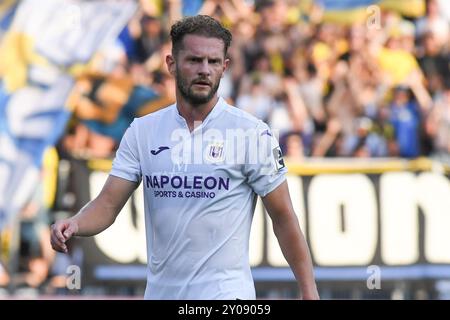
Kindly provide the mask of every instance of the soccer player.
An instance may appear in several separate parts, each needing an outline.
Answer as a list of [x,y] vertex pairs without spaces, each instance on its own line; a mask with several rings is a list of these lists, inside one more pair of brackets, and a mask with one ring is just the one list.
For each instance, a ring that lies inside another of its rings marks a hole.
[[273,222],[273,228],[285,257],[294,272],[303,299],[319,299],[309,250],[291,203],[285,176],[286,170],[277,141],[266,124],[243,111],[229,105],[216,94],[220,80],[229,63],[226,56],[232,37],[229,31],[211,17],[201,15],[185,18],[171,27],[172,53],[166,57],[167,68],[176,79],[176,104],[133,121],[123,138],[114,160],[111,172],[100,194],[72,218],[56,222],[52,227],[52,246],[56,251],[67,252],[66,241],[73,236],[93,236],[109,227],[139,183],[143,181],[148,258],[146,299],[255,299],[255,290],[248,257],[250,229],[257,195],[261,198]]

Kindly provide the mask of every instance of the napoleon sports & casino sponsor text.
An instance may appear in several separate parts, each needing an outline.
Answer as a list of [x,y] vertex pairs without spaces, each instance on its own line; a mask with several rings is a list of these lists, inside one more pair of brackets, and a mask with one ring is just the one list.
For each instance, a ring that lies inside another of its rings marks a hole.
[[216,196],[216,192],[223,190],[228,191],[229,189],[230,178],[217,177],[211,176],[205,176],[197,175],[192,177],[175,175],[171,176],[167,175],[145,175],[145,187],[149,189],[152,188],[155,197],[182,198],[213,198]]

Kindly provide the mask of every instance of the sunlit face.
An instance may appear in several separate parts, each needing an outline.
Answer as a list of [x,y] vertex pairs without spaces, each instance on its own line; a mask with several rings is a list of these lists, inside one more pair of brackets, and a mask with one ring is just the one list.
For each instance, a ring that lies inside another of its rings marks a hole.
[[183,39],[183,45],[181,49],[175,57],[168,56],[166,60],[169,70],[176,79],[177,91],[183,98],[194,106],[208,103],[216,95],[220,80],[229,62],[225,57],[224,52],[224,44],[221,39],[213,38],[209,38],[197,35],[186,35]]

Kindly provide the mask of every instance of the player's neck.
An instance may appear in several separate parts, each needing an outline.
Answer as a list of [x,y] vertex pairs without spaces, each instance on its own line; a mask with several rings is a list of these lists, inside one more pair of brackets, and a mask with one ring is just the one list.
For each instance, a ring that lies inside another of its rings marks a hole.
[[194,105],[179,95],[177,93],[177,105],[178,111],[183,118],[185,119],[190,131],[194,130],[195,126],[203,122],[208,115],[212,110],[217,103],[219,98],[216,94],[210,101],[204,104],[200,104]]

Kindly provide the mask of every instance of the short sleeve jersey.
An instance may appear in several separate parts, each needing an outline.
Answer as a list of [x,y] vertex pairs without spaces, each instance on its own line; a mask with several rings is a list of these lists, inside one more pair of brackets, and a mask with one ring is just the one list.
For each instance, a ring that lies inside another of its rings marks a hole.
[[184,119],[179,113],[175,104],[164,109],[134,120],[122,139],[110,174],[130,181],[143,182],[148,264],[146,299],[255,299],[255,290],[249,263],[249,237],[257,195],[264,197],[285,181],[286,170],[277,140],[267,125],[249,114],[226,103],[220,97],[217,103],[203,122],[190,132]]

